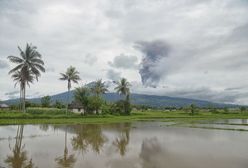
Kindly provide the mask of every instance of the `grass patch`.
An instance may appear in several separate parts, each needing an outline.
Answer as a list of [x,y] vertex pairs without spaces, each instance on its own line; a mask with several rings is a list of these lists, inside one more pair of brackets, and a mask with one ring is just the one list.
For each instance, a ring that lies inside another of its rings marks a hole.
[[66,111],[64,110],[52,108],[28,108],[26,114],[18,111],[0,111],[0,125],[11,124],[70,124],[93,123],[115,123],[122,122],[145,121],[149,121],[156,120],[168,122],[169,121],[179,124],[191,123],[189,124],[197,123],[200,121],[208,120],[208,121],[220,119],[248,119],[248,113],[240,113],[236,111],[228,113],[221,112],[217,113],[213,113],[204,111],[199,111],[196,115],[191,115],[183,110],[171,111],[152,110],[148,111],[133,111],[131,115],[127,116],[115,115],[105,114],[107,115],[83,115],[71,113],[71,112],[66,115]]

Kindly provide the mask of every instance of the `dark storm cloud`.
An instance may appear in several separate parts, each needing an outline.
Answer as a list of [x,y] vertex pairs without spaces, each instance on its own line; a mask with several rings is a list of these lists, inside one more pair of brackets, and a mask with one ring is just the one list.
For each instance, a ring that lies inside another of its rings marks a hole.
[[0,69],[4,69],[9,67],[8,63],[6,61],[0,60]]
[[163,74],[160,73],[156,71],[156,68],[160,60],[166,57],[168,57],[170,51],[170,47],[167,43],[167,42],[160,40],[155,40],[157,41],[145,42],[147,41],[142,41],[136,42],[135,47],[136,48],[141,51],[143,55],[142,58],[143,56],[140,66],[141,64],[139,71],[142,81],[142,83],[146,86],[156,86],[157,84],[160,80]]
[[111,69],[108,70],[106,76],[107,74],[107,78],[112,79],[110,80],[116,81],[120,79],[121,75],[121,73],[113,70]]
[[138,60],[136,56],[122,54],[120,55],[115,57],[113,61],[114,62],[108,62],[109,65],[115,68],[131,69],[134,69],[138,67],[137,63],[137,59]]

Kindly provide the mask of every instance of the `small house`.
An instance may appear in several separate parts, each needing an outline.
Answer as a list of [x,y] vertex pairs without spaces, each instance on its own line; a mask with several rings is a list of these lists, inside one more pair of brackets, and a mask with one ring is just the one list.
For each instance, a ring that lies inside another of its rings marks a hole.
[[6,110],[10,108],[7,104],[0,104],[0,110]]
[[68,109],[72,111],[73,113],[77,113],[84,114],[84,106],[80,104],[82,103],[77,102],[71,102],[73,103],[69,104]]

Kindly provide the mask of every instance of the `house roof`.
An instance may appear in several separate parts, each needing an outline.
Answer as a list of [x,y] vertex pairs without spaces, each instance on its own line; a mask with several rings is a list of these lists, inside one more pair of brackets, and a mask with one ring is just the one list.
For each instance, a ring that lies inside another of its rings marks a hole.
[[0,108],[7,108],[10,107],[6,104],[0,104]]
[[75,101],[73,102],[70,104],[69,104],[68,108],[71,109],[83,108],[83,105],[80,104],[82,103],[76,102]]

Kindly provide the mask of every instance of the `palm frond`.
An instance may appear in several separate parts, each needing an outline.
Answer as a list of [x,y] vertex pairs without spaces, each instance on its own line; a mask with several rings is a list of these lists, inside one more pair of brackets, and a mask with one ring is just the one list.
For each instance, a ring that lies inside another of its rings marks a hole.
[[68,80],[68,76],[66,74],[62,73],[59,74],[63,77],[59,78],[61,80]]
[[43,72],[45,72],[45,69],[42,65],[35,63],[32,65],[39,70]]
[[20,52],[20,54],[23,60],[24,59],[25,61],[26,57],[26,56],[23,50],[18,46],[18,48]]
[[24,60],[16,56],[10,56],[6,57],[10,60],[10,62],[16,63],[20,63],[24,62]]
[[33,58],[32,57],[31,62],[37,64],[44,65],[44,64],[43,60],[42,60],[38,58]]
[[14,68],[9,71],[9,75],[10,74],[23,68],[23,64],[20,64],[18,65]]

